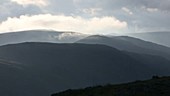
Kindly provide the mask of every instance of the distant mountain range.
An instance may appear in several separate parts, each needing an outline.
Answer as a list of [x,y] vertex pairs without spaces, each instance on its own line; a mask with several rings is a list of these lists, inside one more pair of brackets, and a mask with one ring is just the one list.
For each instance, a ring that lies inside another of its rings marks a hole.
[[131,33],[126,35],[133,37],[134,37],[145,40],[155,43],[170,47],[170,37],[169,39],[170,35],[170,32],[144,32],[146,33],[142,32],[144,33]]
[[[4,33],[0,34],[0,46],[3,45],[9,44],[13,44],[27,42],[43,42],[60,43],[73,43],[89,36],[90,36],[89,34],[85,34],[74,32],[63,32],[48,30],[25,30],[27,31],[22,31],[14,32]],[[170,47],[169,39],[170,33],[170,32],[148,32],[146,33],[130,33],[125,36],[126,37],[128,36],[133,37],[147,41],[152,42],[157,44],[162,45],[169,47]],[[111,37],[111,35],[106,35],[106,37]],[[122,35],[117,35],[113,37],[118,37]]]
[[170,94],[169,88],[170,84],[170,77],[160,77],[154,76],[152,79],[143,81],[138,81],[130,83],[123,84],[111,85],[102,86],[90,87],[82,89],[78,89],[74,90],[70,89],[66,91],[58,93],[51,95],[52,96],[169,96]]
[[29,30],[25,31],[13,32],[0,34],[0,46],[3,45],[9,44],[13,44],[27,42],[43,42],[60,43],[72,43],[78,40],[88,36],[87,34],[83,34],[74,32],[60,32],[56,31],[44,30]]
[[75,44],[61,44],[39,43],[21,43],[23,44],[18,44],[2,46],[0,48],[0,82],[3,82],[0,87],[0,94],[3,96],[46,96],[54,92],[64,90],[71,88],[79,88],[93,85],[97,85],[111,83],[118,83],[144,79],[151,77],[153,75],[170,75],[170,61],[162,58],[152,56],[150,61],[153,61],[148,64],[148,60],[144,58],[141,59],[137,57],[141,54],[135,55],[120,51],[114,48],[102,45]]

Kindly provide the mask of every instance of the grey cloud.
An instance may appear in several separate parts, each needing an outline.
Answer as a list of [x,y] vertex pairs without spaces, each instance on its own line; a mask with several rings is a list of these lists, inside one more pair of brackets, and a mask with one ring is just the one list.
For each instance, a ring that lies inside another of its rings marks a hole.
[[[139,30],[145,31],[160,30],[170,30],[169,26],[170,24],[170,22],[168,21],[170,18],[170,11],[169,7],[170,3],[170,0],[166,0],[162,1],[158,0],[123,0],[105,0],[106,2],[100,5],[104,9],[103,13],[100,14],[105,15],[107,15],[114,16],[120,20],[122,20],[128,22],[129,28],[130,26],[133,30],[135,27],[136,26],[138,26]],[[123,13],[121,9],[122,7],[126,7],[130,9],[134,14],[133,15],[129,15],[124,12]],[[147,10],[143,10],[141,7],[143,6],[147,8],[156,8],[159,10],[156,12],[148,12]]]
[[50,13],[55,14],[65,14],[66,15],[75,14],[76,10],[76,6],[74,4],[73,0],[49,0],[50,4],[47,8],[44,9],[46,10]]
[[[48,0],[50,3],[50,5],[42,8],[40,8],[37,6],[29,5],[31,6],[24,7],[20,5],[13,3],[8,0],[1,0],[0,8],[6,8],[5,12],[0,12],[0,22],[8,17],[12,17],[16,16],[17,17],[21,15],[27,14],[30,15],[46,13],[53,14],[58,14],[71,15],[80,16],[84,18],[95,17],[93,16],[98,17],[111,16],[115,17],[121,21],[126,21],[128,24],[129,28],[134,29],[136,25],[139,29],[140,30],[146,29],[143,31],[152,30],[150,29],[157,30],[162,29],[166,30],[170,30],[169,26],[170,24],[168,21],[170,18],[170,0],[120,0]],[[91,12],[86,12],[82,10],[95,9],[93,8],[103,9],[96,12],[99,12],[96,14],[91,15]],[[128,13],[122,10],[123,7],[130,9],[128,10],[134,13],[132,15],[126,14]],[[146,10],[147,8],[153,8],[158,9],[158,11],[152,12],[150,12]],[[142,9],[142,7],[145,7],[146,9]]]
[[38,7],[36,6],[30,6],[24,7],[15,3],[11,2],[8,0],[3,0],[3,2],[1,2],[0,6],[1,10],[0,8],[0,14],[1,18],[0,16],[0,21],[4,21],[5,20],[9,17],[19,17],[19,16],[27,14],[30,15],[39,14],[44,12]]

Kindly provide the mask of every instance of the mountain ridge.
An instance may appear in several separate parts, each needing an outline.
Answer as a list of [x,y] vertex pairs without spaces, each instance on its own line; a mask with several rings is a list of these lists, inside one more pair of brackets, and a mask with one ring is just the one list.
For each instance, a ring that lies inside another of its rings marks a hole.
[[129,36],[138,38],[144,40],[159,44],[169,47],[170,47],[170,43],[169,40],[170,42],[169,36],[170,38],[170,32],[166,31],[162,31],[164,32],[150,32],[136,33],[132,33],[126,34]]
[[72,43],[89,35],[75,32],[62,32],[50,30],[26,30],[24,31],[19,31],[7,33],[4,33],[0,34],[0,46],[8,44],[14,44],[26,42],[43,42],[60,43]]
[[126,36],[119,36],[109,37],[97,35],[92,35],[94,36],[90,36],[80,40],[75,43],[95,44],[101,44],[113,47],[113,48],[117,48],[119,50],[133,52],[143,54],[157,55],[162,56],[168,59],[170,59],[170,48],[165,46],[159,45],[151,42],[145,41],[142,40],[137,38]]

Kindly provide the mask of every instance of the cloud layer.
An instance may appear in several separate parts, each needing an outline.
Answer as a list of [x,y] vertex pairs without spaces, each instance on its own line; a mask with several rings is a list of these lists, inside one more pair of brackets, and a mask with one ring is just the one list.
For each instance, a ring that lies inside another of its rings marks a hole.
[[88,33],[93,34],[103,32],[105,31],[105,33],[110,33],[114,31],[116,31],[125,30],[127,26],[127,23],[123,21],[120,21],[114,17],[103,17],[83,18],[79,16],[72,16],[58,15],[44,14],[40,14],[38,15],[33,15],[31,16],[27,15],[23,15],[19,17],[9,18],[5,21],[0,24],[0,30],[1,32],[10,31],[28,30],[33,29],[51,29],[61,31],[72,31]]
[[[37,16],[44,17],[48,14],[52,14],[50,18],[53,18],[56,16],[60,16],[62,14],[63,17],[69,17],[73,19],[70,22],[66,21],[70,24],[64,23],[62,23],[67,25],[68,26],[62,27],[62,31],[65,28],[66,28],[65,30],[88,31],[94,29],[89,27],[86,30],[85,27],[87,27],[89,21],[92,25],[92,22],[101,21],[97,19],[102,19],[102,22],[109,20],[109,18],[113,18],[110,21],[113,23],[108,22],[108,24],[102,24],[98,23],[99,24],[95,26],[101,26],[98,28],[96,28],[94,33],[98,31],[100,34],[102,30],[103,32],[104,33],[110,31],[114,32],[121,31],[124,29],[129,29],[125,31],[131,32],[152,31],[170,31],[170,22],[168,21],[170,18],[170,0],[116,0],[1,0],[0,7],[0,20],[1,26],[3,25],[4,27],[4,22],[9,22],[9,20],[18,20],[19,22],[23,21],[23,17],[24,17],[30,20],[31,23],[32,19],[32,18]],[[57,20],[52,21],[55,22],[52,24],[51,20],[45,23],[49,23],[50,22],[51,27],[49,26],[48,25],[46,29],[50,28],[54,29],[60,29],[61,31],[61,28],[56,28],[52,25],[60,24],[58,26],[63,24],[56,23]],[[113,26],[116,20],[120,23],[124,25],[128,28],[125,28],[119,29],[114,26],[113,28]],[[17,29],[18,31],[20,27],[14,26],[10,25],[10,28],[1,28],[1,31],[7,31]],[[83,24],[82,22],[80,22],[81,24],[76,23],[78,27],[74,27],[71,22],[75,22],[75,19],[79,21],[82,21],[78,19],[80,18],[83,20]],[[44,24],[38,24],[36,28],[44,28]],[[28,22],[24,25],[23,24],[21,29],[26,29],[24,26],[28,26]],[[85,23],[86,23],[84,27],[80,27],[79,24],[83,26],[84,21]],[[62,22],[67,22],[63,20]],[[44,21],[42,20],[42,22],[46,22]],[[69,24],[70,28],[68,28]],[[78,30],[78,28],[82,28],[80,29]],[[103,28],[105,29],[100,29]],[[101,30],[96,30],[99,29]]]

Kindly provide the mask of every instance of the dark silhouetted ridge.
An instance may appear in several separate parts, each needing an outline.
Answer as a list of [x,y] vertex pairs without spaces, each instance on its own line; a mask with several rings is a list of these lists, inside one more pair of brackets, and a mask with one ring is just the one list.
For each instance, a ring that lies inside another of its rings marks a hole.
[[89,87],[84,89],[80,89],[72,90],[70,89],[66,91],[58,93],[51,95],[52,96],[169,96],[170,94],[170,77],[160,77],[154,76],[152,79],[143,81],[138,81],[130,83],[114,85],[99,86],[93,87]]

